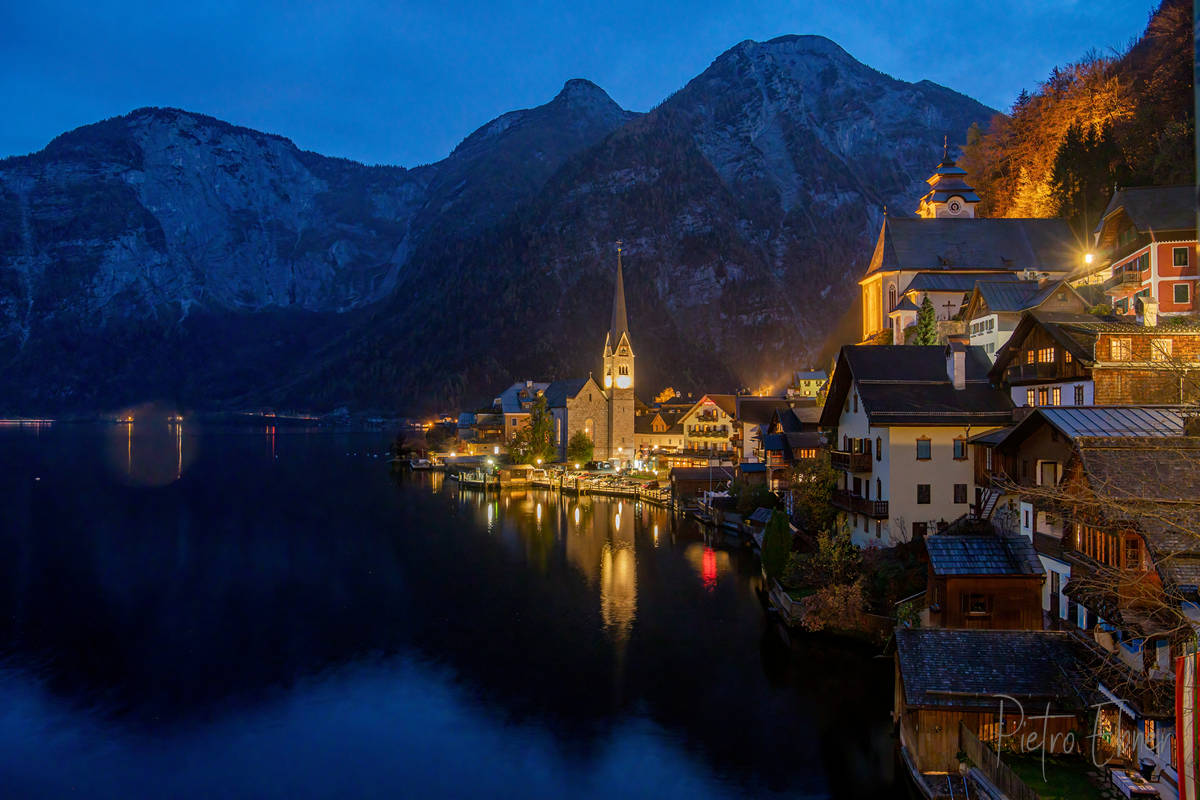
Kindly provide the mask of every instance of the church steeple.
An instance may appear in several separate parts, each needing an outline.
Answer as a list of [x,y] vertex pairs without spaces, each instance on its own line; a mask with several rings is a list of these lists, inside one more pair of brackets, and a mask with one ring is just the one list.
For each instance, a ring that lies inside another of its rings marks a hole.
[[603,352],[604,368],[604,389],[610,389],[615,383],[618,388],[625,389],[632,387],[634,354],[629,332],[624,290],[622,258],[623,242],[617,241],[617,266],[610,329],[607,333]]
[[925,218],[974,218],[974,205],[980,200],[974,189],[965,182],[966,171],[958,166],[949,154],[948,137],[944,137],[943,148],[943,159],[927,182],[930,186],[930,190],[920,201],[918,212],[919,216]]

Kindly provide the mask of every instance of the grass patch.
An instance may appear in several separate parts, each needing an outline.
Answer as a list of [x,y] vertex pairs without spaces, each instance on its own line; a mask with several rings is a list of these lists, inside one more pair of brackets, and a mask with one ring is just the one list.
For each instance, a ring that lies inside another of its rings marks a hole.
[[1016,757],[1006,753],[1001,759],[1043,800],[1100,800],[1102,796],[1099,789],[1093,784],[1088,775],[1092,768],[1089,762],[1083,759],[1045,756],[1045,780],[1042,775],[1042,759],[1036,756]]

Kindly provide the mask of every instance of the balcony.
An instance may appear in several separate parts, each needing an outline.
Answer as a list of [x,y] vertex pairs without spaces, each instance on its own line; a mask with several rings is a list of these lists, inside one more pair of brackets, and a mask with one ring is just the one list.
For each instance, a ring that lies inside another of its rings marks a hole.
[[884,519],[888,517],[888,501],[870,500],[853,494],[846,490],[837,489],[833,491],[832,503],[834,507],[842,510],[866,515],[871,518]]
[[1103,284],[1103,291],[1107,294],[1114,296],[1123,296],[1135,293],[1140,290],[1143,284],[1149,275],[1149,271],[1127,270],[1118,270],[1116,274]]
[[872,453],[833,450],[831,454],[831,466],[835,469],[857,473],[872,472]]
[[1031,364],[1027,363],[1010,366],[1005,371],[1005,378],[1011,384],[1040,380],[1048,380],[1058,377],[1058,365],[1053,362],[1038,362]]
[[729,430],[726,428],[708,430],[700,428],[692,428],[687,431],[687,436],[693,438],[718,439],[723,439],[728,440],[730,436]]

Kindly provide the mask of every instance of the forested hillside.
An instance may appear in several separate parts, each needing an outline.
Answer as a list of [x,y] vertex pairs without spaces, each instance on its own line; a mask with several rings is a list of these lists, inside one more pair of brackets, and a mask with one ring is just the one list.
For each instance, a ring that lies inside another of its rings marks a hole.
[[984,130],[974,125],[968,134],[963,163],[982,198],[981,214],[998,217],[1032,217],[1067,216],[1079,232],[1095,226],[1115,186],[1188,183],[1195,181],[1192,0],[1163,0],[1141,37],[1120,54],[1092,52],[1079,61],[1056,69],[1034,93],[1022,92],[1009,115],[996,115]]

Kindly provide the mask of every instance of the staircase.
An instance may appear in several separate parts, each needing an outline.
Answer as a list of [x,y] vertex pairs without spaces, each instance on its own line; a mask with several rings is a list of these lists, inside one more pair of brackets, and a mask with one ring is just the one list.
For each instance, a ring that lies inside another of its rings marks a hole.
[[975,511],[974,516],[978,519],[989,520],[995,510],[1001,496],[1001,493],[993,487],[988,487],[985,491]]

